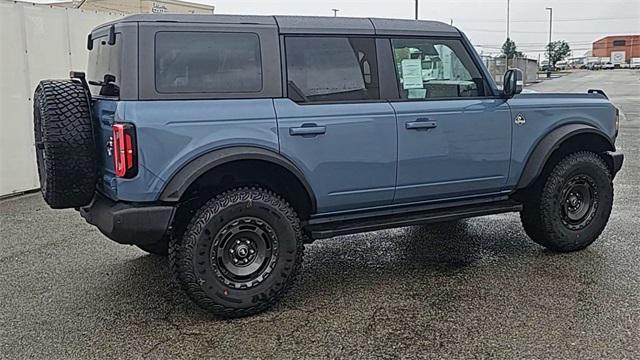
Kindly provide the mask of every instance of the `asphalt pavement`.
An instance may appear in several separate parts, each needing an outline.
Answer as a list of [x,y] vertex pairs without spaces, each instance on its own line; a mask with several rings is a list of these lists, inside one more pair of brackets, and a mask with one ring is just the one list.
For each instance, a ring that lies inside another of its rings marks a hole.
[[615,181],[615,203],[611,219],[600,239],[587,250],[570,254],[553,254],[529,240],[523,231],[517,214],[496,215],[429,227],[411,227],[336,238],[308,244],[300,280],[284,300],[272,310],[256,316],[233,320],[219,320],[201,311],[173,284],[166,259],[149,255],[133,247],[114,244],[84,222],[74,210],[49,210],[38,193],[0,201],[0,359],[135,358],[455,358],[535,358],[606,359],[640,358],[640,71],[619,70],[592,72],[582,71],[530,87],[539,91],[585,91],[589,88],[603,88],[624,113],[618,145],[626,155],[625,165]]

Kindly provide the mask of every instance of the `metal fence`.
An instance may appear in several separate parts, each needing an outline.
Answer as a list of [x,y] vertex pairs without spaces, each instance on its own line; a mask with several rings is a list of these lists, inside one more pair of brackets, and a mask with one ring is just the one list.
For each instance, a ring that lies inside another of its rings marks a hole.
[[509,59],[508,64],[505,58],[499,57],[483,57],[483,62],[488,69],[496,83],[502,84],[504,74],[508,68],[519,68],[523,73],[523,79],[525,84],[537,82],[538,80],[538,65],[537,60],[522,58],[515,58]]

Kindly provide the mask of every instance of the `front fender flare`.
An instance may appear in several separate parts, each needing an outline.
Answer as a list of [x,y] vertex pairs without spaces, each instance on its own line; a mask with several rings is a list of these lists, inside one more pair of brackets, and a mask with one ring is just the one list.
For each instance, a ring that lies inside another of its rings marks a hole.
[[270,162],[280,166],[292,173],[298,179],[305,189],[311,201],[311,211],[315,213],[316,207],[316,198],[310,186],[306,180],[302,172],[290,161],[278,153],[263,148],[248,146],[238,146],[214,150],[198,157],[190,162],[171,177],[170,181],[166,184],[158,200],[168,202],[177,202],[193,182],[208,171],[218,166],[232,161],[243,160],[260,160]]
[[572,137],[580,134],[589,133],[597,135],[603,138],[610,145],[609,151],[615,151],[615,146],[611,139],[602,131],[592,126],[584,124],[567,124],[556,129],[547,134],[540,140],[531,154],[528,158],[526,164],[517,184],[516,189],[524,189],[534,182],[541,174],[545,165],[555,150],[559,148],[563,142]]

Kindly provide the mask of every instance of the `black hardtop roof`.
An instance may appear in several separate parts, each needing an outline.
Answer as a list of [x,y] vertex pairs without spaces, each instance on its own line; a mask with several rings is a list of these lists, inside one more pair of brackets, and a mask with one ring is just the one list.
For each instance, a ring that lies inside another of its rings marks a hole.
[[161,22],[184,23],[200,23],[246,25],[260,25],[277,27],[282,34],[353,34],[402,35],[422,35],[455,36],[460,34],[456,28],[445,23],[434,21],[398,19],[335,17],[305,16],[283,16],[229,15],[183,14],[140,14],[127,16],[98,27],[99,28],[113,24],[132,22]]

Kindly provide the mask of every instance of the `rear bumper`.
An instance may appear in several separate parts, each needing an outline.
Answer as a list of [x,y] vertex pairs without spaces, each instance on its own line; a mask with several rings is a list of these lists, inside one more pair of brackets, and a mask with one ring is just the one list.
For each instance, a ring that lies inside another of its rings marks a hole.
[[89,223],[97,227],[107,237],[119,243],[126,244],[152,244],[161,240],[169,227],[175,211],[175,207],[162,205],[145,205],[137,203],[114,202],[100,193],[96,193],[91,203],[80,209],[81,216]]
[[613,171],[612,175],[614,178],[617,173],[618,173],[622,166],[624,160],[624,156],[623,153],[619,152],[608,151],[605,154],[608,164]]

